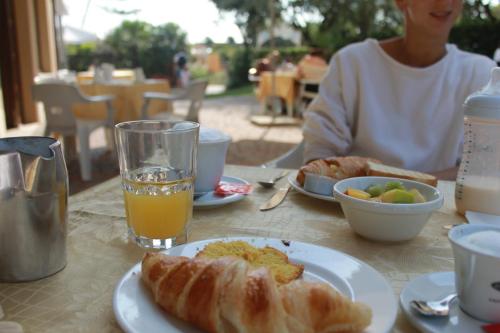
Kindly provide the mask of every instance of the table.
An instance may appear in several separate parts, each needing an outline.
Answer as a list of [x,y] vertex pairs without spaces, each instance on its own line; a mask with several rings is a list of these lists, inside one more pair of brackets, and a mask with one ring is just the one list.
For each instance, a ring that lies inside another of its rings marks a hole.
[[[8,320],[21,322],[26,332],[120,332],[112,311],[112,296],[115,285],[125,272],[141,259],[144,251],[128,241],[123,200],[118,177],[69,198],[68,263],[65,269],[55,275],[35,282],[12,284],[0,284],[0,302]],[[193,241],[224,236],[258,236],[297,240],[330,247],[359,258],[379,271],[390,281],[396,297],[407,282],[417,276],[428,272],[453,270],[452,252],[443,225],[465,222],[455,211],[453,198],[454,182],[440,182],[439,187],[445,194],[445,205],[435,213],[420,235],[411,241],[397,244],[376,243],[355,235],[345,220],[338,204],[308,197],[293,191],[280,206],[267,212],[259,212],[258,207],[274,192],[256,187],[253,193],[242,201],[215,209],[194,211],[189,239]],[[225,174],[243,178],[254,183],[259,179],[268,179],[280,173],[277,169],[235,166],[226,166]],[[399,312],[394,332],[417,332]]]
[[[113,71],[113,78],[115,79],[119,79],[134,80],[135,76],[134,70],[130,69],[117,69]],[[80,83],[89,83],[93,81],[94,79],[94,71],[87,71],[85,72],[78,72],[77,75],[77,82]]]
[[[162,92],[166,93],[170,91],[170,86],[168,80],[158,79],[149,79],[142,82],[136,82],[124,80],[118,80],[102,84],[96,84],[92,83],[79,85],[80,90],[87,95],[114,95],[113,106],[115,110],[115,121],[118,122],[141,119],[141,110],[143,103],[143,96],[144,92]],[[92,103],[88,104],[74,104],[73,111],[79,118],[96,119],[106,119],[106,105],[103,103]],[[157,113],[166,111],[170,112],[173,110],[170,102],[155,100],[150,103],[148,110],[148,115],[153,115]]]
[[[287,111],[288,116],[293,116],[293,107],[295,102],[297,91],[296,83],[297,75],[295,71],[280,71],[272,72],[265,71],[260,74],[259,86],[256,92],[259,100],[264,107],[268,97],[278,96],[284,99],[286,103]],[[273,75],[275,80],[274,89],[273,88]]]

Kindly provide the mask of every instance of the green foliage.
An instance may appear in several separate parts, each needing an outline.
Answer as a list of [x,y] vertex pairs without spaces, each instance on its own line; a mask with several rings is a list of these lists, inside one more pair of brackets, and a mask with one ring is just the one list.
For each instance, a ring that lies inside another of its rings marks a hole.
[[239,87],[248,84],[248,70],[251,66],[251,52],[250,48],[245,47],[241,48],[238,48],[231,59],[229,67],[228,89]]
[[[298,47],[294,46],[295,47],[282,47],[274,48],[279,52],[281,59],[289,59],[291,62],[296,63],[305,55],[309,52],[309,47],[303,46]],[[253,60],[254,62],[267,56],[271,53],[272,49],[270,48],[261,48],[254,51],[253,56]]]
[[239,96],[250,95],[254,94],[254,90],[255,88],[253,84],[247,84],[249,83],[246,84],[236,88],[228,89],[221,93],[217,94],[211,94],[206,96],[207,99],[222,98],[220,97]]
[[[287,39],[284,39],[278,36],[279,37],[275,37],[274,40],[275,47],[291,47],[295,45],[294,42]],[[272,41],[268,40],[262,44],[262,47],[270,47],[271,42]]]
[[[289,3],[298,15],[294,16],[293,24],[302,31],[304,44],[322,48],[327,55],[331,55],[339,49],[351,43],[361,41],[369,37],[380,40],[403,34],[403,19],[393,0],[374,0],[370,1],[362,0],[290,0]],[[461,19],[453,29],[450,36],[450,42],[455,43],[462,49],[491,56],[498,44],[500,37],[500,32],[499,20],[495,18],[495,14],[500,6],[494,7],[490,6],[488,1],[478,0],[464,0],[464,7]],[[311,13],[316,11],[322,18],[319,23],[310,22],[300,25],[298,19],[301,13]]]
[[210,75],[210,74],[207,67],[196,64],[190,64],[189,66],[189,70],[191,79],[208,79]]
[[87,69],[92,63],[112,62],[117,68],[129,68],[142,67],[147,77],[167,77],[174,78],[173,60],[175,53],[187,50],[186,33],[181,30],[176,24],[170,23],[158,26],[153,26],[148,23],[140,21],[124,21],[121,25],[109,34],[102,43],[92,47],[88,45],[72,46],[74,45],[67,46],[67,50],[69,65],[70,69],[79,71]]
[[234,14],[236,19],[236,24],[239,28],[243,37],[245,45],[255,46],[258,33],[266,27],[268,22],[271,18],[270,10],[272,5],[275,12],[275,17],[278,22],[281,18],[281,12],[283,11],[284,7],[281,1],[277,0],[253,0],[249,1],[235,0],[211,0],[220,11],[230,12]]
[[96,49],[97,47],[95,43],[85,43],[87,44],[73,45],[66,45],[66,52],[68,60],[68,66],[71,70],[80,71],[86,71],[93,62],[95,55]]
[[450,36],[450,42],[456,44],[460,49],[485,55],[491,57],[500,43],[500,21],[494,21],[474,19],[475,20],[463,20],[456,26],[452,30]]

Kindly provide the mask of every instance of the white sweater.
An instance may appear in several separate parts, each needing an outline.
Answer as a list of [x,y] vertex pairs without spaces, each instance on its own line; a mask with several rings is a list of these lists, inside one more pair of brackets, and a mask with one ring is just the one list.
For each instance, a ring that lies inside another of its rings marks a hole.
[[385,53],[376,40],[369,39],[364,42],[353,44],[342,49],[332,57],[327,74],[321,82],[318,96],[310,105],[304,116],[305,161],[332,156],[356,155],[376,158],[390,165],[427,172],[437,171],[456,166],[462,152],[463,124],[463,103],[468,95],[480,88],[488,82],[490,70],[496,64],[487,57],[462,51],[448,43],[446,56],[433,65],[423,68],[409,67],[398,62]]

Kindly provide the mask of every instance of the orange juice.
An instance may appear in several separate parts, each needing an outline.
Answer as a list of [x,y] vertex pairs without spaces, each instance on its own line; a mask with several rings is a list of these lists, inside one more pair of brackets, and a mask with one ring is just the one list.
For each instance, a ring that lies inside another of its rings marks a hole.
[[193,198],[192,179],[162,183],[158,182],[137,182],[127,181],[127,190],[124,190],[124,198],[128,225],[132,228],[136,236],[154,239],[166,239],[178,236],[184,233],[186,225],[191,216]]

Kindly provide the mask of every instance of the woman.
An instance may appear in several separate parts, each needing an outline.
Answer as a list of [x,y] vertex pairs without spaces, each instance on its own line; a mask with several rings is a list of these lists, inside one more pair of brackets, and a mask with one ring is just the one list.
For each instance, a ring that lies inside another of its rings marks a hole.
[[357,155],[377,158],[390,165],[432,173],[441,178],[452,179],[456,176],[457,164],[461,155],[463,132],[463,113],[462,104],[467,96],[487,83],[490,70],[495,64],[491,59],[459,50],[456,46],[447,44],[449,33],[462,8],[462,0],[395,0],[404,17],[404,36],[378,42],[372,39],[345,47],[332,57],[327,74],[321,83],[318,95],[304,115],[305,161],[332,156]]

